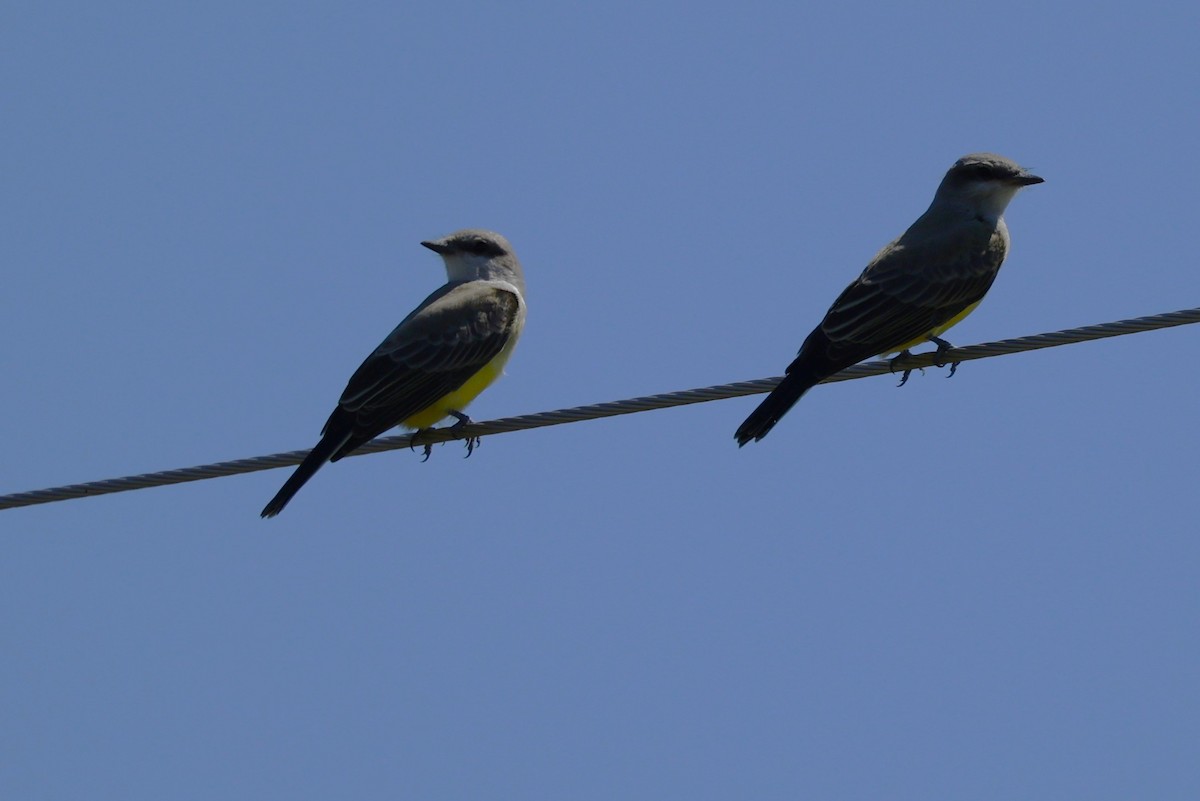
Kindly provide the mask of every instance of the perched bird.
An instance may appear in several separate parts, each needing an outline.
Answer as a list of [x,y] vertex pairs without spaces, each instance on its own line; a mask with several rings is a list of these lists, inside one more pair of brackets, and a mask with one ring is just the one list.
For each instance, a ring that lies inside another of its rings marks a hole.
[[275,517],[326,461],[335,462],[396,425],[422,431],[449,416],[457,418],[456,426],[471,422],[462,409],[499,377],[518,340],[526,318],[525,286],[522,268],[509,242],[499,233],[470,229],[420,243],[443,257],[449,281],[415,308],[356,370],[326,424],[321,439],[261,513],[263,517]]
[[1009,247],[1009,235],[1002,214],[1019,189],[1044,181],[1005,157],[985,152],[963,156],[946,173],[928,210],[900,237],[882,249],[853,283],[836,299],[819,325],[808,335],[782,381],[736,430],[738,446],[763,439],[805,392],[824,379],[867,358],[880,354],[901,353],[926,341],[937,345],[939,353],[952,347],[938,336],[969,314],[978,305],[994,281]]

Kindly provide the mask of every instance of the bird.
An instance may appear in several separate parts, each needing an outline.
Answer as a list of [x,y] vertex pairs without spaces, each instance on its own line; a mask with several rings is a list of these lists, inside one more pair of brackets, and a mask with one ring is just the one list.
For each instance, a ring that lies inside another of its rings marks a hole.
[[833,303],[818,326],[809,334],[780,382],[734,433],[739,447],[762,439],[813,385],[871,356],[898,353],[906,357],[910,348],[931,341],[941,354],[952,346],[939,336],[976,309],[994,281],[1009,248],[1009,235],[1003,215],[1012,198],[1023,188],[1045,181],[1010,159],[993,153],[972,153],[957,160],[943,178],[929,207],[902,235],[883,248]]
[[[478,229],[465,229],[420,244],[442,256],[448,280],[408,314],[354,372],[322,431],[322,437],[260,514],[264,519],[278,515],[294,495],[327,461],[335,462],[396,425],[423,431],[446,417],[455,417],[457,427],[471,422],[463,409],[501,375],[527,320],[523,270],[509,241],[499,233]],[[468,456],[476,442],[468,439]],[[426,444],[426,459],[432,446]]]

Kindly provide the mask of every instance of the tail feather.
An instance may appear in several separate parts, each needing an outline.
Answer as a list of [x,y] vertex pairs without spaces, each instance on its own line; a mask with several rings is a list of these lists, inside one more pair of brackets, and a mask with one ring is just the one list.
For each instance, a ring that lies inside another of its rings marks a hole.
[[785,377],[779,384],[746,419],[736,431],[735,437],[740,447],[752,440],[758,441],[764,438],[779,421],[810,388],[821,380],[809,370],[797,369],[794,363]]
[[278,515],[292,498],[349,438],[350,433],[324,436],[300,464],[278,492],[264,508],[261,513],[261,517],[268,518]]

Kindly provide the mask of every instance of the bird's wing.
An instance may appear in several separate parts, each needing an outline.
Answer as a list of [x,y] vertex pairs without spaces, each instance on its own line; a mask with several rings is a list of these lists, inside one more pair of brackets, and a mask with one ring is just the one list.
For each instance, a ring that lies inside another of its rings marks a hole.
[[819,328],[835,348],[864,352],[862,358],[885,352],[919,337],[950,320],[983,297],[993,282],[1005,255],[1006,245],[1002,230],[980,233],[969,230],[949,241],[945,237],[914,241],[905,236],[883,249],[858,278],[834,302]]
[[326,426],[350,426],[353,431],[350,442],[340,450],[341,455],[416,414],[459,387],[497,356],[519,330],[522,315],[520,298],[512,290],[479,280],[445,287],[432,295],[399,325],[352,375],[335,411]]

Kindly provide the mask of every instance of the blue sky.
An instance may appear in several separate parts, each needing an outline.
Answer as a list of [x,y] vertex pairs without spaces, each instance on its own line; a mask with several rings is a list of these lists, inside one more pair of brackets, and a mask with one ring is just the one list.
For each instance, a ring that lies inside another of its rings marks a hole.
[[[965,364],[951,382],[932,369],[900,390],[882,377],[814,389],[763,442],[737,450],[731,434],[758,400],[749,398],[487,438],[468,462],[459,445],[349,459],[322,470],[277,520],[257,518],[286,470],[0,512],[0,794],[7,798],[233,799],[418,798],[1193,798],[1200,787],[1197,615],[1195,326]],[[522,257],[529,286],[529,325],[504,377],[470,408],[479,420],[779,374],[838,292],[926,207],[946,167],[967,151],[1000,151],[1047,178],[1010,206],[1011,255],[986,302],[948,337],[961,345],[1200,306],[1195,258],[1200,13],[1194,4],[911,4],[883,7],[824,4],[259,4],[13,3],[0,10],[0,198],[6,449],[0,493],[310,447],[354,367],[445,274],[419,241],[471,225],[503,231]]]

